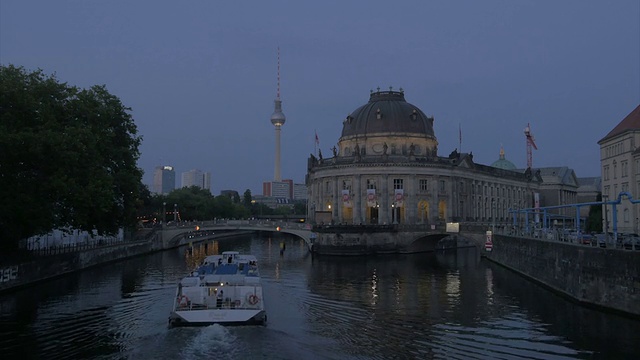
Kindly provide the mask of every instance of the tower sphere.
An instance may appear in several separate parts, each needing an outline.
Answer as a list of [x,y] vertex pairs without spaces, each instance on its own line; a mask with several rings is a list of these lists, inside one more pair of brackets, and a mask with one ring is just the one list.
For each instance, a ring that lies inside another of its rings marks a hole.
[[284,114],[281,109],[281,102],[280,100],[276,100],[276,109],[274,112],[271,116],[271,123],[276,126],[281,126],[285,123],[286,119]]

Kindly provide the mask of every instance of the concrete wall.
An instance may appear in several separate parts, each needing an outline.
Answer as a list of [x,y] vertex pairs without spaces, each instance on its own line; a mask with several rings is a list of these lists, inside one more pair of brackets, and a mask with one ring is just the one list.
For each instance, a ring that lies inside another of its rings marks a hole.
[[29,285],[36,282],[45,280],[93,266],[156,251],[162,250],[162,243],[158,241],[145,241],[143,242],[125,243],[121,245],[108,246],[90,249],[84,251],[65,253],[56,255],[35,257],[33,260],[10,266],[5,266],[0,269],[0,292],[6,290]]
[[459,247],[468,247],[474,245],[467,241],[463,241],[454,235],[439,233],[429,234],[424,232],[410,231],[395,231],[390,229],[386,231],[378,231],[356,227],[350,227],[339,231],[318,232],[317,237],[313,244],[313,252],[320,255],[358,255],[400,253],[415,253],[435,251],[437,249],[453,249]]
[[554,290],[581,302],[635,315],[640,317],[640,252],[586,246],[575,244],[543,240],[494,235],[493,250],[489,252],[482,251],[487,258],[533,279]]
[[[37,256],[31,260],[9,265],[0,266],[0,292],[18,288],[94,266],[159,251],[212,239],[226,238],[244,235],[253,232],[249,231],[238,231],[218,234],[172,242],[163,241],[162,232],[156,236],[151,236],[147,241],[127,242],[121,244],[47,256]],[[173,233],[169,233],[173,238],[178,237]]]

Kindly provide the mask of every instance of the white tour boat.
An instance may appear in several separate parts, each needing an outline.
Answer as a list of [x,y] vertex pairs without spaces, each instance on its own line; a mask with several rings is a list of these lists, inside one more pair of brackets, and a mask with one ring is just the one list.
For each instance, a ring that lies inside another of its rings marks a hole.
[[227,251],[219,255],[208,256],[198,268],[179,282],[169,322],[171,326],[189,326],[219,324],[224,325],[265,324],[267,319],[264,307],[263,294],[257,260],[254,255],[242,255],[235,251]]

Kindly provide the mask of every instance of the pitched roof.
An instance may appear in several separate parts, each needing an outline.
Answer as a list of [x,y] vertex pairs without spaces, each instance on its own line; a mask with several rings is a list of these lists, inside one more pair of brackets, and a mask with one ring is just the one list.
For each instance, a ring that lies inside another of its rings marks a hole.
[[620,134],[628,130],[636,130],[640,129],[640,105],[639,105],[630,113],[612,130],[603,138],[598,142],[598,144],[610,138]]
[[559,184],[578,187],[579,185],[574,170],[565,166],[559,167],[549,167],[539,168],[541,175],[543,179],[544,183],[551,184]]
[[601,191],[601,184],[602,182],[601,177],[584,177],[582,178],[578,178],[579,191],[585,192],[588,191],[597,191],[597,192]]

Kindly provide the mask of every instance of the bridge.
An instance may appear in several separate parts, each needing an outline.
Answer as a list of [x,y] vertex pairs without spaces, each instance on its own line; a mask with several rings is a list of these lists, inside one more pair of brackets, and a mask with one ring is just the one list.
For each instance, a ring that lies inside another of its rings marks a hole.
[[214,237],[221,232],[225,233],[246,231],[257,232],[262,232],[285,233],[294,235],[304,240],[311,252],[314,240],[314,233],[309,225],[296,222],[255,220],[215,220],[217,221],[195,222],[183,222],[172,225],[165,225],[160,232],[162,241],[165,248],[177,247],[193,241],[199,241]]
[[[496,220],[481,222],[440,223],[435,225],[417,224],[364,225],[312,225],[298,222],[254,220],[221,220],[205,222],[183,222],[170,226],[164,225],[161,232],[163,248],[168,248],[183,245],[193,241],[195,236],[202,240],[215,236],[207,232],[236,232],[241,231],[264,232],[277,232],[291,234],[304,240],[310,251],[325,254],[348,255],[362,255],[372,253],[408,253],[432,251],[444,247],[452,247],[451,243],[442,245],[441,240],[454,239],[455,243],[453,247],[468,246],[484,247],[488,229],[492,234],[510,236],[524,239],[531,238],[580,244],[580,208],[584,206],[612,206],[614,223],[613,246],[617,243],[618,232],[616,227],[617,207],[625,199],[634,204],[639,203],[628,192],[621,192],[616,199],[607,201],[521,209],[509,209],[512,219],[496,222]],[[553,216],[552,211],[560,208],[575,208],[576,234],[570,234],[566,230],[554,227],[549,219]]]
[[[218,220],[205,222],[183,222],[173,225],[166,225],[159,231],[164,248],[178,247],[194,241],[202,241],[220,236],[223,233],[236,233],[245,231],[258,232],[284,233],[293,235],[303,240],[310,252],[321,252],[327,254],[342,254],[340,255],[367,253],[366,248],[370,247],[378,253],[402,252],[406,253],[432,251],[436,249],[439,242],[445,238],[453,236],[454,240],[462,242],[467,246],[479,246],[484,243],[486,230],[490,228],[488,223],[458,225],[454,232],[447,232],[445,224],[431,226],[427,225],[327,225],[317,226],[296,222],[253,220]],[[344,246],[351,248],[346,252]]]

